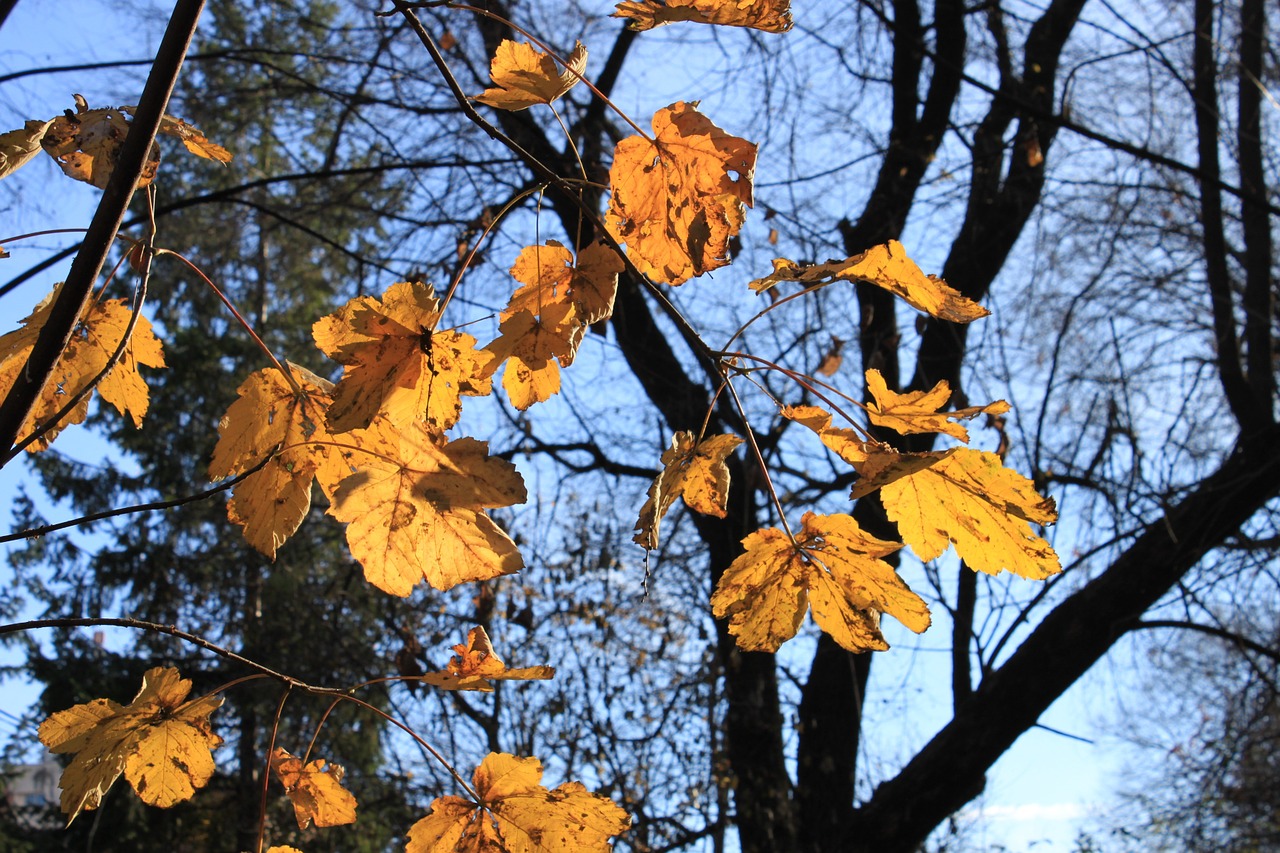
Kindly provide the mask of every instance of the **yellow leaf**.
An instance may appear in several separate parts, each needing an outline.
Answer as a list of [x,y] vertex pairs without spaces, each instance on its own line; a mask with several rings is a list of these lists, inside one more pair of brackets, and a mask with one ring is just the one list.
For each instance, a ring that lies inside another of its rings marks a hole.
[[743,650],[774,652],[797,632],[807,610],[812,609],[814,621],[842,647],[854,652],[888,649],[879,628],[879,613],[888,613],[918,634],[930,625],[929,609],[882,558],[902,548],[901,544],[879,540],[862,531],[852,517],[845,515],[824,516],[806,512],[794,543],[781,529],[763,529],[743,539],[744,553],[732,563],[721,578],[711,600],[715,616],[729,619],[729,630]]
[[581,43],[576,43],[568,58],[568,65],[561,71],[556,59],[549,54],[537,51],[532,45],[504,39],[499,45],[491,64],[491,77],[495,86],[476,96],[476,100],[494,107],[513,111],[525,109],[535,104],[548,104],[562,96],[580,79],[586,69],[587,52]]
[[879,370],[866,370],[866,381],[874,402],[868,403],[867,410],[872,423],[895,430],[901,434],[928,433],[943,433],[967,443],[969,439],[967,431],[961,424],[951,422],[963,419],[971,419],[980,414],[999,415],[1009,411],[1009,404],[1004,401],[997,401],[982,407],[971,407],[945,412],[936,411],[950,399],[951,390],[946,380],[940,380],[931,390],[899,394],[888,389],[887,384]]
[[222,697],[206,697],[184,703],[192,684],[179,676],[177,669],[156,667],[144,674],[142,689],[128,707],[106,699],[99,699],[53,714],[39,727],[39,740],[54,753],[75,755],[61,776],[61,809],[71,823],[80,812],[95,809],[122,771],[143,802],[165,808],[190,798],[212,775],[214,767],[211,751],[223,742],[211,732],[208,716],[222,704]]
[[427,673],[419,676],[420,680],[446,690],[493,692],[492,682],[496,680],[544,680],[554,678],[555,668],[543,665],[513,669],[509,669],[493,649],[489,638],[483,627],[477,625],[468,632],[466,644],[459,644],[452,647],[457,654],[448,663],[445,671]]
[[548,308],[563,304],[573,304],[575,311],[569,315],[578,327],[608,319],[611,315],[617,288],[617,277],[624,267],[621,257],[611,248],[601,243],[591,244],[582,250],[574,267],[572,252],[556,241],[548,241],[545,245],[524,247],[510,272],[522,285],[512,296],[507,307],[500,316],[505,320],[524,310],[536,316]]
[[649,489],[647,501],[642,508],[635,528],[638,532],[633,540],[650,551],[658,547],[660,523],[677,497],[682,497],[690,508],[703,514],[725,518],[729,484],[729,472],[725,460],[744,440],[736,436],[723,434],[706,439],[695,447],[693,433],[679,430],[673,437],[671,447],[664,451],[661,458],[663,468]]
[[792,28],[790,0],[662,0],[640,0],[636,2],[625,0],[619,3],[613,17],[628,18],[630,29],[643,31],[674,22],[687,21],[710,24],[745,27],[776,33],[786,32]]
[[965,297],[935,276],[925,275],[907,255],[902,244],[891,239],[887,244],[874,247],[861,254],[842,261],[830,261],[824,264],[801,265],[787,259],[775,259],[773,273],[750,283],[751,290],[762,292],[782,281],[796,281],[808,286],[824,286],[838,280],[865,281],[894,293],[919,310],[941,319],[959,323],[967,323],[988,315],[989,311]]
[[676,285],[729,263],[729,239],[739,232],[745,217],[744,205],[751,205],[757,147],[743,139],[728,135],[695,109],[696,104],[680,102],[658,111],[653,118],[654,142],[636,135],[622,140],[616,147],[610,174],[612,193],[606,224],[617,241],[626,244],[628,255],[639,270],[655,280]]
[[489,457],[487,444],[467,437],[442,445],[419,423],[401,432],[397,458],[370,454],[336,490],[328,513],[348,524],[347,539],[353,556],[363,564],[366,580],[388,593],[407,597],[416,582],[424,579],[433,587],[442,591],[467,581],[482,580],[518,571],[524,565],[513,542],[481,509],[514,505],[527,499],[523,481],[510,462]]
[[1004,568],[1028,579],[1043,579],[1062,570],[1058,558],[1050,545],[1031,530],[1030,524],[1050,524],[1057,518],[1053,499],[1039,496],[1030,481],[1005,467],[997,455],[959,447],[937,463],[886,485],[881,489],[881,498],[889,518],[897,523],[900,535],[922,561],[936,559],[953,542],[958,555],[973,569],[996,575]]
[[52,121],[27,120],[23,128],[0,134],[0,179],[8,176],[31,160],[42,150],[41,141]]
[[271,758],[271,768],[275,771],[295,809],[295,815],[300,829],[307,829],[313,822],[318,828],[350,824],[356,821],[356,798],[341,785],[345,770],[339,765],[327,765],[323,759],[314,760],[304,765],[302,760],[281,748],[275,748]]
[[441,432],[456,424],[461,412],[461,396],[481,396],[491,393],[487,353],[477,350],[473,336],[455,331],[432,332],[440,316],[440,306],[430,287],[418,282],[393,283],[380,299],[365,296],[352,300],[343,308],[313,325],[313,337],[321,350],[346,367],[335,390],[329,414],[330,428],[339,432],[368,427],[380,412],[400,426],[425,418],[428,424]]
[[[181,140],[188,151],[197,156],[224,164],[233,159],[233,155],[226,149],[209,141],[198,129],[181,119],[166,115],[162,117],[158,133],[174,137]],[[132,115],[133,107],[121,107],[122,110]]]
[[576,307],[571,303],[560,301],[544,307],[538,317],[528,310],[517,311],[500,323],[501,335],[486,347],[493,357],[490,366],[491,370],[505,362],[503,385],[513,405],[522,411],[539,402],[543,402],[560,391],[560,368],[572,362],[585,327],[576,318]]
[[608,798],[590,792],[579,782],[567,782],[550,791],[541,785],[542,767],[537,758],[523,758],[503,753],[490,753],[476,770],[472,781],[479,802],[451,795],[438,798],[432,803],[432,812],[409,829],[406,853],[452,853],[457,850],[479,853],[604,853],[610,849],[609,839],[630,827],[629,815]]
[[[21,439],[52,418],[74,396],[86,388],[107,364],[123,337],[133,313],[126,300],[99,301],[88,306],[57,363],[49,382],[37,400],[20,434]],[[120,359],[95,388],[103,399],[139,426],[149,406],[148,389],[138,370],[139,365],[164,367],[163,349],[146,318],[140,315]],[[0,337],[0,399],[9,392],[26,362],[62,287],[61,282],[22,323],[23,327]],[[87,415],[90,396],[86,396],[60,423],[27,448],[32,452],[44,450],[65,426],[83,422]]]
[[318,478],[327,496],[352,471],[345,454],[331,444],[339,440],[326,426],[326,412],[331,403],[332,384],[302,367],[290,363],[289,368],[303,393],[297,394],[277,368],[267,368],[251,374],[238,389],[238,398],[229,408],[219,424],[220,437],[208,470],[212,480],[235,476],[253,467],[277,448],[281,449],[266,465],[236,485],[228,509],[229,520],[241,527],[248,542],[273,560],[278,548],[294,533],[310,508],[312,478]]
[[267,853],[303,853],[302,851],[291,846],[272,846],[267,849]]

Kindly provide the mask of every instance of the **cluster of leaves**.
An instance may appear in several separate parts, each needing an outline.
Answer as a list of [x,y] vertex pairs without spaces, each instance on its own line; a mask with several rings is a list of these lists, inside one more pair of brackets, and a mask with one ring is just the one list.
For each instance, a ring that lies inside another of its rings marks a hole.
[[[511,574],[524,567],[518,547],[487,511],[524,503],[526,487],[515,467],[476,438],[448,436],[461,417],[463,398],[492,395],[496,374],[511,405],[523,411],[556,395],[589,327],[610,319],[620,274],[632,275],[650,287],[679,286],[732,262],[730,247],[752,202],[756,146],[719,128],[692,103],[677,102],[654,113],[651,135],[639,129],[615,146],[602,239],[576,252],[554,241],[522,248],[509,271],[517,284],[499,317],[498,336],[486,344],[444,320],[452,298],[417,280],[394,283],[379,296],[360,296],[314,324],[313,341],[343,371],[336,384],[263,349],[272,364],[246,377],[222,420],[208,475],[215,481],[234,478],[227,514],[255,548],[272,558],[309,513],[314,480],[371,585],[404,597],[422,580],[437,590]],[[944,411],[952,391],[944,381],[925,393],[897,394],[871,369],[866,403],[820,379],[797,377],[798,392],[825,405],[775,403],[784,418],[808,428],[858,475],[850,499],[877,491],[906,544],[923,560],[934,560],[951,545],[973,570],[1043,579],[1061,569],[1051,548],[1032,528],[1055,521],[1054,506],[996,455],[962,447],[925,453],[903,453],[876,436],[938,433],[968,444],[964,420],[1008,411],[1004,402]],[[917,634],[930,626],[929,609],[885,559],[904,545],[870,536],[848,514],[805,514],[794,530],[777,504],[782,526],[752,533],[712,594],[711,605],[744,650],[774,651],[795,635],[810,609],[818,627],[851,652],[888,649],[879,621],[886,612]],[[162,807],[190,797],[213,773],[212,696],[185,702],[190,686],[174,670],[154,669],[129,707],[102,699],[55,714],[41,727],[41,739],[56,752],[75,755],[62,781],[62,808],[69,818],[94,807],[122,772],[145,801]],[[603,849],[629,822],[623,810],[575,782],[543,789],[539,760],[493,753],[480,764],[465,797],[442,797],[409,834],[409,849]],[[63,425],[84,420],[91,388],[138,423],[146,411],[147,391],[136,366],[163,367],[162,349],[145,318],[122,300],[97,300],[87,310],[28,426],[28,450],[43,450]],[[774,294],[786,283],[799,291],[773,301],[761,314],[836,282],[868,282],[941,320],[967,324],[988,313],[912,263],[901,243],[891,242],[854,257],[809,266],[782,258],[750,290]],[[675,433],[637,521],[636,543],[656,549],[662,520],[679,497],[695,512],[724,516],[729,486],[728,456],[756,440],[749,430],[742,436]],[[91,110],[78,98],[79,112],[0,136],[0,178],[44,148],[71,177],[104,186],[128,123],[129,110]],[[566,57],[505,40],[492,58],[492,86],[475,99],[497,109],[516,110],[551,104],[584,78],[587,54],[581,43]],[[300,827],[354,822],[355,800],[341,785],[342,767],[277,749],[270,763],[294,803]],[[783,32],[792,25],[786,2],[621,2],[617,12],[639,30],[682,20]],[[492,680],[551,678],[549,666],[508,670],[478,627],[445,670],[420,680],[446,690],[492,690]],[[47,314],[47,299],[19,329],[0,339],[0,390],[12,385]],[[199,155],[225,161],[231,156],[184,123],[167,118],[162,128]],[[721,392],[737,400],[733,380],[750,375],[742,354],[710,349],[722,377]]]

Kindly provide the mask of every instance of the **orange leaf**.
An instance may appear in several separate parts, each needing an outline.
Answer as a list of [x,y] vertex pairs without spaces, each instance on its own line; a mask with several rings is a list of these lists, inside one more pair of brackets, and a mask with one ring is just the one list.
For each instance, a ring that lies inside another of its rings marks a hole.
[[[122,340],[133,313],[126,300],[120,299],[93,303],[86,308],[48,383],[37,400],[19,436],[24,437],[53,417],[71,398],[88,386],[107,364]],[[137,366],[164,367],[163,349],[146,318],[139,316],[121,358],[98,384],[96,390],[109,403],[139,426],[149,406],[148,390]],[[0,398],[7,394],[26,362],[62,287],[60,282],[22,323],[23,327],[0,337]],[[28,447],[30,452],[43,451],[66,425],[84,422],[91,396],[87,396],[61,422]]]
[[582,250],[574,267],[572,252],[556,241],[548,241],[545,245],[524,247],[510,272],[522,285],[513,295],[501,316],[505,321],[523,309],[539,316],[546,308],[565,303],[573,304],[575,310],[571,317],[580,326],[608,319],[611,315],[617,288],[617,276],[624,268],[622,260],[615,250],[601,243],[591,244]]
[[535,104],[548,104],[562,96],[580,79],[586,68],[587,52],[581,43],[576,43],[568,58],[568,65],[561,71],[556,59],[549,54],[537,51],[532,45],[504,39],[499,45],[491,64],[491,77],[496,86],[477,96],[476,100],[493,107],[515,111],[525,109]]
[[473,336],[455,331],[431,332],[440,317],[440,305],[431,288],[417,281],[392,284],[380,299],[366,296],[354,299],[337,312],[321,319],[313,327],[313,335],[320,349],[346,368],[335,390],[328,420],[332,429],[339,432],[368,427],[380,412],[401,426],[423,418],[435,429],[445,431],[457,422],[461,409],[461,396],[481,396],[491,393],[488,366],[489,354],[476,350]]
[[732,563],[721,578],[711,599],[715,616],[729,619],[729,630],[742,650],[774,652],[795,634],[810,607],[818,626],[849,652],[888,649],[879,628],[879,614],[888,612],[917,634],[925,631],[931,622],[928,607],[881,558],[902,548],[901,544],[879,540],[862,531],[852,517],[845,515],[824,516],[806,512],[794,543],[781,529],[764,529],[751,534],[742,541],[746,552]]
[[1053,548],[1031,530],[1030,524],[1050,524],[1058,518],[1053,499],[1040,497],[1029,480],[1005,467],[997,455],[959,447],[937,463],[883,486],[880,496],[889,518],[897,523],[900,535],[922,561],[938,558],[952,542],[958,555],[972,568],[993,575],[1005,568],[1028,579],[1043,579],[1062,570]]
[[555,669],[546,665],[512,669],[508,669],[502,659],[494,652],[489,638],[483,627],[477,625],[468,632],[466,644],[459,644],[452,647],[457,654],[449,662],[445,671],[427,673],[419,677],[423,681],[445,690],[492,692],[494,688],[490,682],[497,680],[544,680],[554,678]]
[[[58,164],[67,176],[90,184],[101,189],[105,188],[118,160],[121,147],[129,129],[129,122],[122,110],[107,108],[90,110],[82,97],[76,95],[77,113],[67,113],[54,119],[42,138],[42,147]],[[139,189],[150,184],[156,175],[160,161],[160,147],[153,143],[137,185]]]
[[515,544],[481,509],[509,506],[526,500],[524,483],[510,462],[489,457],[487,444],[467,437],[448,443],[431,435],[422,424],[413,424],[400,433],[397,458],[371,454],[335,491],[328,513],[348,524],[347,539],[353,556],[362,563],[367,581],[389,593],[407,597],[416,582],[425,579],[433,588],[445,590],[466,581],[482,580],[519,571],[523,564]]
[[406,853],[444,853],[448,851],[530,853],[602,853],[610,849],[609,839],[630,827],[630,817],[610,799],[589,791],[579,782],[567,782],[550,791],[541,785],[542,767],[537,758],[523,758],[503,753],[490,753],[476,770],[472,781],[478,802],[455,796],[438,797],[432,804],[432,812],[409,829]]
[[93,810],[122,772],[144,803],[166,808],[189,798],[209,781],[214,769],[211,751],[223,742],[211,732],[208,716],[223,703],[222,697],[206,697],[184,703],[192,684],[179,676],[177,669],[156,667],[144,674],[142,688],[128,707],[100,698],[51,715],[39,726],[39,740],[54,753],[75,755],[61,776],[61,809],[71,823],[81,811]]
[[1009,404],[1004,401],[997,401],[982,407],[971,407],[945,412],[936,411],[951,397],[951,390],[946,380],[940,380],[931,390],[899,394],[888,389],[887,384],[878,370],[871,369],[865,373],[868,388],[874,400],[866,405],[871,423],[894,430],[901,434],[940,433],[954,437],[966,443],[970,440],[967,431],[961,424],[951,422],[963,419],[971,419],[980,414],[999,415],[1009,411]]
[[636,525],[634,541],[651,551],[658,546],[660,523],[677,497],[683,497],[689,507],[703,514],[725,518],[729,484],[729,472],[725,460],[744,440],[738,437],[726,434],[714,436],[695,446],[692,432],[680,431],[673,436],[671,447],[663,452],[661,460],[664,467],[652,484]]
[[300,829],[307,829],[312,823],[319,828],[355,823],[357,803],[354,796],[341,785],[345,770],[339,765],[327,765],[323,759],[314,760],[304,765],[302,760],[281,748],[275,748],[271,758],[271,768],[275,771],[295,809],[295,815]]
[[730,26],[746,27],[779,34],[792,28],[790,0],[664,0],[660,3],[655,0],[625,1],[619,3],[613,17],[628,18],[630,29],[642,31],[670,23],[683,21]]
[[627,253],[639,270],[655,280],[675,285],[729,263],[729,239],[739,232],[745,217],[744,205],[751,205],[757,147],[745,140],[728,135],[695,109],[696,104],[680,102],[658,111],[653,118],[654,141],[637,136],[625,138],[617,146],[609,177],[613,191],[606,223],[616,240],[627,245]]
[[935,276],[925,275],[907,255],[902,244],[891,239],[887,244],[874,247],[861,254],[842,261],[830,261],[824,264],[801,265],[787,259],[775,259],[773,273],[750,283],[751,290],[762,293],[782,281],[794,281],[810,286],[822,287],[839,280],[868,282],[894,293],[919,310],[941,319],[959,323],[967,323],[988,315],[989,311],[968,299]]

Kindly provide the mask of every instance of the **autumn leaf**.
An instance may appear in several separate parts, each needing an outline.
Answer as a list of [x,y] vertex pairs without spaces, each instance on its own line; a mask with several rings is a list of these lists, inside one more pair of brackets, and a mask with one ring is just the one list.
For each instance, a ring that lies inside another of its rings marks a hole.
[[951,397],[951,390],[946,380],[941,380],[930,390],[899,394],[888,389],[887,384],[879,370],[866,370],[866,382],[873,399],[866,407],[871,423],[894,430],[900,434],[939,433],[948,435],[967,443],[969,439],[967,429],[954,421],[971,419],[981,414],[996,415],[1007,413],[1010,408],[1006,401],[998,401],[979,407],[967,407],[946,412],[937,412]]
[[617,241],[626,244],[628,255],[639,270],[655,280],[676,285],[729,263],[729,239],[739,232],[745,217],[744,205],[751,205],[757,147],[743,139],[728,135],[695,109],[696,104],[680,102],[658,111],[653,119],[654,140],[632,135],[618,143],[610,173],[612,193],[607,219],[608,228]]
[[514,406],[522,411],[560,392],[560,368],[572,362],[585,327],[575,319],[576,309],[571,303],[559,302],[545,308],[537,318],[529,310],[520,310],[500,323],[500,336],[485,348],[493,355],[491,367],[504,364],[503,387]]
[[558,61],[548,53],[539,52],[532,45],[504,39],[499,45],[492,60],[490,74],[496,87],[487,89],[475,99],[490,106],[513,111],[525,109],[535,104],[548,104],[564,95],[585,73],[588,52],[581,43],[576,43],[568,58],[566,67],[561,71]]
[[303,851],[291,846],[273,846],[266,849],[266,853],[303,853]]
[[307,763],[282,748],[276,748],[271,757],[271,769],[275,771],[294,807],[299,829],[306,830],[313,822],[318,828],[350,824],[356,821],[357,799],[341,785],[344,774],[343,767],[318,759]]
[[[133,309],[122,299],[93,302],[85,310],[44,389],[37,399],[19,436],[20,440],[53,418],[71,398],[87,388],[106,366],[120,344],[133,316]],[[163,347],[152,332],[150,322],[139,315],[120,359],[97,385],[96,390],[106,402],[131,419],[135,427],[139,426],[149,406],[148,389],[139,372],[139,366],[164,367]],[[35,342],[48,317],[62,287],[60,282],[22,323],[22,327],[0,337],[0,399],[12,388],[20,371],[24,369]],[[64,419],[27,447],[30,452],[44,451],[65,426],[83,422],[88,414],[90,396],[86,396]]]
[[553,239],[542,246],[530,246],[523,249],[511,269],[511,275],[523,285],[515,291],[501,317],[507,320],[523,309],[537,316],[545,309],[560,304],[573,304],[575,311],[570,315],[578,325],[588,325],[611,317],[617,290],[617,276],[624,268],[621,258],[613,249],[599,242],[587,246],[580,253],[575,266],[572,251]]
[[10,131],[0,135],[0,179],[8,176],[24,165],[41,152],[42,148],[41,141],[52,121],[27,120],[23,129]]
[[[225,148],[209,141],[198,129],[181,119],[164,114],[157,133],[178,138],[190,153],[202,158],[225,164],[233,159],[233,155]],[[122,107],[121,110],[131,115],[136,107]]]
[[327,428],[326,413],[331,403],[332,383],[291,362],[288,367],[298,387],[297,391],[278,368],[267,368],[251,374],[237,390],[238,398],[229,408],[219,424],[219,435],[208,473],[214,481],[247,472],[279,447],[279,451],[265,466],[235,485],[228,509],[229,520],[241,527],[248,543],[274,560],[278,548],[294,533],[310,509],[312,477],[318,480],[328,497],[351,471],[348,455],[335,446],[341,439]]
[[423,418],[436,430],[444,431],[456,423],[461,413],[461,396],[479,396],[491,393],[488,365],[489,354],[476,348],[472,335],[452,330],[432,332],[440,317],[440,304],[430,287],[417,281],[392,284],[380,299],[367,296],[351,300],[341,310],[319,320],[312,328],[317,347],[346,368],[335,390],[329,414],[330,429],[341,432],[368,427],[380,412],[400,427]]
[[71,823],[81,811],[94,810],[122,771],[140,798],[147,804],[165,808],[188,799],[209,780],[215,768],[211,753],[223,741],[210,730],[209,715],[223,703],[222,697],[205,697],[184,703],[192,684],[179,676],[177,669],[157,667],[145,673],[141,690],[128,707],[101,698],[54,714],[39,726],[39,740],[54,753],[74,755],[61,777],[61,809]]
[[782,281],[799,282],[807,286],[824,286],[839,280],[868,282],[894,293],[919,310],[941,319],[959,323],[967,323],[988,315],[989,311],[968,299],[935,276],[925,275],[907,255],[902,243],[891,239],[887,244],[873,247],[865,252],[842,261],[830,261],[824,264],[802,265],[786,259],[775,259],[773,273],[750,283],[751,290],[762,293]]
[[641,0],[637,2],[626,0],[619,3],[612,17],[629,18],[629,27],[634,30],[643,31],[674,22],[687,21],[717,25],[746,27],[774,33],[786,32],[792,28],[790,0],[661,0]]
[[488,579],[518,571],[524,565],[514,543],[482,510],[522,503],[526,498],[524,483],[511,463],[488,456],[488,444],[468,437],[445,443],[421,424],[412,424],[400,433],[397,455],[371,454],[336,489],[328,513],[348,524],[347,539],[353,556],[362,563],[367,581],[393,595],[408,596],[417,581],[425,579],[432,587],[443,591],[463,582]]
[[555,668],[543,665],[512,669],[507,668],[503,660],[495,652],[488,636],[483,627],[477,625],[468,632],[466,644],[454,645],[455,656],[450,659],[445,671],[427,673],[419,677],[422,681],[445,690],[493,692],[492,682],[502,680],[544,680],[554,678]]
[[540,784],[543,769],[537,758],[523,758],[503,753],[489,753],[475,772],[472,785],[479,801],[456,796],[442,796],[433,801],[431,814],[415,823],[408,833],[406,853],[452,853],[456,851],[520,853],[603,853],[610,849],[609,839],[630,827],[629,815],[608,798],[590,792],[579,782],[567,782],[550,791]]
[[1039,495],[1030,481],[1005,466],[996,454],[958,447],[938,462],[883,486],[879,494],[890,519],[896,522],[901,536],[923,562],[936,559],[953,543],[959,556],[972,568],[992,575],[1006,569],[1029,579],[1042,579],[1061,571],[1059,558],[1049,544],[1031,530],[1030,524],[1052,524],[1057,517],[1054,501]]
[[725,460],[744,440],[729,434],[713,436],[695,445],[695,438],[691,432],[677,431],[673,437],[671,447],[664,451],[661,457],[663,468],[649,489],[648,497],[639,514],[634,541],[650,551],[658,547],[660,523],[677,497],[683,497],[687,505],[697,512],[722,518],[726,516],[729,482],[729,472]]
[[729,630],[742,650],[774,652],[795,634],[810,608],[817,625],[842,647],[854,652],[888,649],[879,627],[879,614],[888,612],[916,634],[925,631],[931,622],[928,607],[882,558],[903,546],[871,537],[849,515],[819,515],[809,512],[802,518],[802,527],[794,541],[780,529],[762,529],[743,539],[744,552],[724,572],[711,599],[714,615],[729,619]]

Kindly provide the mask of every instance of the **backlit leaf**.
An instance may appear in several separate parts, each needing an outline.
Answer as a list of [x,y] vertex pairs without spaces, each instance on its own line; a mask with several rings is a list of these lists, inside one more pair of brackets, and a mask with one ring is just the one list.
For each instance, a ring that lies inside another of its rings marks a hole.
[[35,157],[42,150],[41,141],[52,121],[27,120],[23,129],[13,130],[0,135],[0,179],[7,177]]
[[297,365],[288,365],[302,392],[297,393],[279,370],[273,367],[252,373],[237,390],[238,397],[219,423],[220,436],[208,472],[213,481],[235,476],[253,467],[278,447],[279,451],[266,465],[236,485],[228,509],[229,518],[243,529],[247,542],[273,559],[278,548],[293,534],[310,508],[312,478],[317,478],[328,496],[351,471],[346,454],[332,445],[340,440],[326,426],[326,412],[331,403],[332,384]]
[[696,104],[680,102],[658,111],[653,118],[654,141],[636,135],[622,140],[616,147],[609,179],[613,190],[606,223],[617,241],[626,244],[627,255],[640,271],[657,281],[677,284],[729,263],[729,239],[739,232],[745,217],[745,205],[752,205],[756,145],[725,133],[695,109]]
[[650,551],[658,547],[660,523],[677,497],[683,497],[688,507],[704,514],[725,518],[729,484],[729,472],[725,460],[744,440],[727,434],[713,436],[696,445],[692,432],[680,431],[673,436],[671,447],[664,451],[661,458],[663,469],[650,487],[647,500],[640,512],[634,541]]
[[512,540],[481,510],[521,503],[527,498],[523,482],[511,463],[488,456],[487,443],[466,437],[446,444],[417,423],[401,432],[397,457],[370,453],[363,462],[354,457],[358,470],[343,481],[333,495],[329,513],[347,524],[347,539],[353,556],[362,563],[368,582],[391,594],[407,596],[418,581],[424,580],[441,591],[467,581],[482,580],[518,571],[524,565]]
[[334,393],[329,415],[330,428],[339,432],[368,427],[379,412],[400,426],[422,419],[440,432],[454,425],[461,413],[461,396],[488,395],[491,390],[488,368],[489,354],[476,349],[472,335],[452,330],[432,332],[440,317],[440,305],[430,287],[417,281],[392,284],[380,299],[367,296],[354,299],[337,312],[321,319],[313,327],[314,340],[323,352],[346,367]]
[[313,822],[318,828],[350,824],[356,821],[357,802],[354,796],[341,785],[345,770],[340,766],[332,764],[326,765],[326,761],[319,759],[304,764],[302,759],[281,748],[275,748],[271,758],[271,769],[275,771],[295,809],[295,815],[299,828],[306,830]]
[[192,684],[179,676],[177,669],[156,667],[145,673],[141,690],[128,707],[101,698],[51,715],[39,727],[39,738],[53,753],[74,755],[61,777],[61,809],[71,823],[80,812],[95,809],[122,771],[143,802],[164,808],[188,799],[211,778],[214,768],[211,752],[223,741],[211,731],[208,716],[222,704],[222,697],[205,697],[184,703]]
[[786,32],[792,28],[790,0],[661,0],[640,0],[636,2],[625,0],[619,3],[613,16],[629,19],[629,28],[642,31],[674,22],[687,21],[728,26],[746,27],[776,33]]
[[1009,411],[1009,404],[1004,401],[997,401],[982,407],[971,407],[945,412],[936,411],[950,399],[951,390],[946,380],[941,380],[930,390],[899,394],[890,390],[879,370],[866,370],[866,381],[874,402],[868,402],[867,409],[871,423],[894,430],[901,434],[926,433],[943,433],[967,443],[969,439],[967,430],[955,421],[974,418],[980,414],[999,415]]
[[992,575],[1006,569],[1029,579],[1043,579],[1061,570],[1058,557],[1050,545],[1031,530],[1030,524],[1050,524],[1058,518],[1053,500],[1039,495],[1030,481],[1006,467],[995,454],[959,447],[937,463],[887,484],[880,491],[888,517],[897,523],[900,534],[920,559],[927,561],[939,557],[951,542],[957,553],[972,568]]
[[493,649],[489,638],[483,627],[477,625],[468,632],[466,644],[457,644],[453,648],[457,655],[450,659],[445,671],[427,673],[419,677],[423,681],[445,690],[493,692],[492,681],[507,680],[544,680],[554,678],[555,668],[543,665],[513,669],[509,669]]
[[715,616],[729,619],[729,630],[743,650],[774,652],[795,634],[809,608],[817,625],[843,647],[853,652],[888,649],[879,628],[879,614],[888,613],[918,634],[931,624],[927,606],[882,558],[902,548],[901,544],[879,540],[862,531],[852,517],[845,515],[818,515],[806,512],[794,542],[780,529],[762,529],[743,539],[744,554],[734,560],[721,578],[711,600]]
[[749,284],[753,291],[762,292],[782,281],[793,281],[809,286],[824,286],[840,280],[868,282],[894,293],[919,310],[941,319],[959,323],[967,323],[988,315],[989,311],[965,297],[935,276],[925,275],[907,255],[902,243],[891,239],[887,244],[873,247],[865,252],[842,261],[830,261],[824,264],[802,265],[786,259],[774,259],[774,272]]
[[521,110],[536,104],[548,104],[562,96],[580,79],[586,68],[587,52],[581,43],[577,43],[567,59],[569,67],[563,68],[550,54],[537,51],[532,45],[504,39],[499,45],[492,60],[490,73],[495,86],[476,96],[476,100],[493,107],[510,110]]
[[[54,416],[75,395],[87,387],[108,363],[127,330],[133,311],[124,299],[93,302],[87,307],[18,437],[22,439]],[[104,399],[139,427],[149,405],[148,389],[139,372],[139,366],[164,367],[163,347],[151,331],[150,321],[140,315],[120,359],[95,388]],[[23,322],[21,328],[0,337],[0,399],[8,393],[22,370],[61,290],[60,282]],[[61,422],[27,447],[32,452],[44,450],[65,426],[83,422],[87,415],[90,396],[86,396]]]
[[603,853],[610,849],[609,839],[629,828],[630,817],[610,799],[588,791],[580,782],[567,782],[550,791],[541,785],[542,767],[537,758],[523,758],[503,753],[489,753],[475,772],[472,785],[480,800],[476,801],[456,796],[437,797],[428,816],[418,821],[409,831],[405,853]]
[[585,327],[576,318],[576,308],[572,303],[560,301],[544,307],[537,317],[528,310],[521,310],[500,322],[500,337],[485,347],[492,355],[491,369],[504,363],[503,387],[514,406],[522,411],[539,402],[543,402],[560,391],[560,368],[572,362]]

